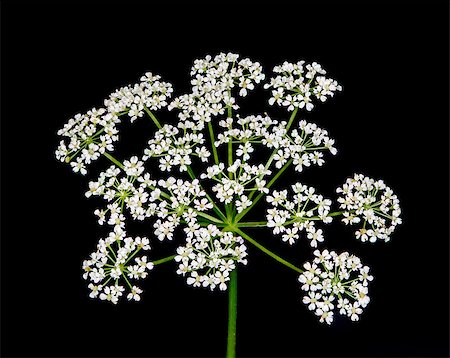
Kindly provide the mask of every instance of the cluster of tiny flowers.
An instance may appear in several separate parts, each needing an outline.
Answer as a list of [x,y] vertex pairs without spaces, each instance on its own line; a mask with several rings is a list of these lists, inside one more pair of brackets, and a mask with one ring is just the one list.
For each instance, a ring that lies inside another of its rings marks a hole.
[[[197,211],[206,211],[212,208],[212,204],[208,204],[207,198],[203,198],[206,194],[201,188],[198,180],[186,181],[171,177],[166,180],[158,180],[158,186],[170,192],[170,197],[166,199],[161,199],[159,194],[160,203],[159,209],[156,213],[161,218],[156,221],[154,225],[156,235],[160,241],[165,239],[172,240],[174,231],[180,222],[180,216],[184,214],[186,211],[191,212],[193,210],[189,210],[189,206],[194,205]],[[155,189],[154,192],[160,192],[160,189]]]
[[161,77],[157,75],[147,72],[140,79],[139,83],[121,88],[111,94],[109,98],[104,101],[104,103],[110,113],[127,113],[131,120],[131,122],[144,115],[144,111],[158,110],[168,105],[167,100],[170,99],[173,89],[171,84],[166,82],[160,81]]
[[174,260],[180,264],[177,273],[186,277],[187,284],[196,287],[208,287],[213,291],[216,287],[220,290],[226,290],[230,272],[236,268],[236,263],[246,264],[247,248],[243,243],[243,239],[239,236],[235,236],[230,232],[223,232],[214,225],[211,224],[206,227],[200,227],[195,219],[189,220],[186,214],[187,226],[184,230],[187,236],[185,246],[181,246],[177,248],[177,255]]
[[233,128],[234,120],[232,117],[219,121],[220,126],[227,129],[218,135],[218,139],[214,145],[219,146],[220,144],[227,143],[231,140],[234,142],[243,142],[239,146],[237,153],[238,156],[244,156],[244,160],[248,160],[250,156],[247,154],[253,152],[252,142],[258,143],[263,139],[265,144],[271,143],[277,140],[276,136],[270,128],[270,127],[279,123],[275,120],[273,120],[268,116],[252,115],[242,118],[237,115],[237,123],[240,127]]
[[[252,191],[256,190],[262,192],[268,192],[268,190],[265,186],[266,182],[260,179],[261,176],[269,175],[272,171],[265,169],[264,165],[250,165],[238,159],[232,165],[227,168],[228,175],[224,172],[225,166],[222,162],[207,168],[207,172],[201,174],[200,179],[212,179],[218,182],[212,189],[219,201],[228,204],[235,200],[236,209],[239,213],[249,207],[252,203],[245,194],[246,191]],[[252,183],[252,188],[247,188],[245,187]]]
[[308,309],[315,312],[321,322],[332,323],[335,311],[342,315],[348,316],[353,321],[359,320],[359,316],[370,301],[368,294],[368,283],[374,279],[369,273],[369,266],[363,266],[359,258],[346,252],[344,252],[339,255],[332,251],[325,250],[321,252],[317,249],[314,253],[315,257],[312,263],[307,261],[303,266],[305,271],[298,278],[301,285],[301,289],[307,293],[303,298],[303,303],[307,305]]
[[392,233],[397,225],[403,223],[400,217],[401,211],[397,197],[390,188],[386,186],[382,180],[377,181],[361,174],[355,174],[353,178],[348,178],[343,186],[335,191],[342,195],[337,199],[340,204],[340,208],[344,210],[342,221],[346,224],[357,224],[363,221],[362,227],[355,232],[355,237],[363,242],[369,241],[372,242],[379,240],[389,241]]
[[108,237],[99,240],[96,251],[92,253],[89,258],[83,262],[83,278],[91,283],[87,286],[91,291],[89,296],[92,298],[98,298],[117,304],[119,299],[123,294],[125,290],[124,286],[119,284],[120,281],[124,281],[129,290],[127,297],[128,300],[132,300],[139,301],[142,290],[138,287],[130,283],[130,280],[136,280],[145,278],[153,267],[152,263],[148,261],[147,256],[135,257],[140,250],[150,250],[149,241],[147,238],[135,237],[136,238],[127,237],[125,230],[117,226],[110,232]]
[[206,122],[210,122],[212,117],[224,114],[226,107],[238,109],[235,99],[232,94],[232,90],[236,85],[239,89],[239,95],[243,97],[259,83],[265,78],[261,65],[257,62],[253,62],[246,58],[239,60],[239,55],[230,53],[227,54],[221,53],[213,58],[209,55],[202,59],[195,60],[191,73],[192,93],[177,97],[169,104],[169,109],[177,108],[181,110],[178,116],[182,121],[193,120],[194,123],[188,126],[201,130]]
[[304,167],[308,167],[312,164],[320,166],[324,165],[323,153],[319,150],[327,149],[331,154],[335,155],[338,152],[334,146],[334,140],[329,137],[327,131],[318,127],[313,123],[309,123],[302,119],[299,123],[298,129],[293,129],[289,135],[285,134],[283,140],[278,142],[278,150],[274,157],[275,164],[276,168],[280,169],[284,165],[291,159],[296,171],[302,172]]
[[272,96],[269,100],[270,105],[276,104],[280,106],[286,107],[288,111],[292,111],[296,108],[306,108],[307,111],[311,111],[314,107],[313,100],[314,97],[323,102],[329,97],[332,97],[336,91],[341,91],[342,88],[335,80],[325,77],[326,71],[318,63],[314,62],[305,66],[305,61],[301,61],[294,63],[284,62],[282,65],[274,67],[273,71],[279,75],[270,79],[270,83],[265,84],[263,88],[273,88],[272,92]]
[[105,108],[92,109],[85,114],[78,114],[71,118],[56,134],[69,138],[61,141],[55,153],[57,159],[63,162],[69,162],[74,172],[78,172],[84,175],[88,172],[85,166],[98,159],[100,155],[114,150],[113,142],[118,141],[118,130],[116,126],[120,121],[119,116],[126,114],[130,117],[132,122],[137,118],[144,115],[144,111],[157,110],[168,105],[167,101],[171,96],[173,89],[170,83],[160,81],[160,76],[148,72],[141,78],[139,83],[121,88],[112,94],[104,102]]
[[[206,147],[202,145],[205,141],[203,134],[194,132],[188,133],[181,131],[176,127],[170,125],[166,125],[157,131],[152,139],[148,141],[148,146],[144,151],[144,155],[142,159],[146,161],[150,158],[159,158],[159,170],[171,172],[173,166],[177,166],[180,172],[187,171],[187,168],[192,162],[191,156],[197,156],[203,162],[207,162],[210,153]],[[182,121],[178,125],[182,125]]]
[[211,209],[213,205],[204,198],[205,193],[201,188],[198,180],[186,181],[170,177],[166,180],[152,181],[149,174],[141,172],[142,162],[138,161],[136,157],[132,157],[129,161],[125,161],[125,171],[129,173],[131,169],[137,176],[128,176],[119,178],[121,170],[113,165],[106,171],[101,173],[98,180],[89,183],[89,189],[86,193],[87,198],[92,195],[101,196],[109,203],[106,210],[98,209],[93,213],[99,217],[98,221],[101,225],[106,222],[110,225],[121,228],[125,228],[125,216],[123,210],[124,206],[128,209],[134,220],[142,220],[154,216],[158,218],[154,224],[154,233],[159,240],[172,240],[175,228],[180,224],[180,216],[192,206],[199,212]]
[[258,143],[272,149],[277,149],[273,159],[276,168],[279,169],[291,159],[296,171],[302,172],[304,167],[309,167],[311,164],[321,166],[325,163],[321,150],[325,149],[334,155],[338,152],[334,146],[334,140],[329,137],[327,131],[318,127],[316,124],[307,122],[303,120],[300,121],[298,128],[293,129],[289,135],[287,133],[287,123],[284,121],[279,123],[268,116],[256,116],[252,115],[244,118],[238,118],[237,123],[240,127],[233,128],[234,121],[233,118],[228,118],[219,122],[220,126],[227,129],[218,135],[218,139],[215,143],[216,146],[230,141],[241,142],[238,147],[236,153],[237,156],[242,156],[244,160],[248,160],[251,154],[254,150],[253,143]]
[[114,147],[112,143],[118,140],[118,131],[115,125],[120,122],[118,116],[109,112],[104,108],[97,109],[93,108],[85,114],[77,114],[66,123],[63,128],[58,131],[57,134],[66,138],[61,141],[55,153],[57,159],[63,162],[70,162],[73,171],[85,175],[87,172],[87,165],[96,160],[104,153],[113,151]]
[[[89,182],[89,190],[85,193],[86,197],[95,196],[100,196],[108,202],[106,209],[97,209],[93,212],[98,218],[98,223],[101,225],[106,224],[123,228],[125,227],[125,218],[123,210],[124,204],[129,209],[134,219],[142,220],[149,215],[148,211],[145,211],[143,204],[149,201],[149,194],[143,190],[148,185],[152,186],[157,185],[155,181],[149,179],[149,175],[139,176],[138,181],[142,183],[141,187],[137,190],[134,184],[137,176],[142,174],[144,169],[143,164],[137,157],[132,157],[124,162],[124,169],[127,175],[120,177],[122,170],[113,165],[104,172],[101,172],[97,180]],[[147,180],[143,183],[145,177]]]
[[333,217],[327,216],[330,210],[331,200],[322,198],[323,196],[315,193],[315,189],[298,183],[291,186],[294,194],[292,198],[288,198],[288,190],[279,191],[273,190],[271,194],[266,197],[267,202],[273,206],[267,210],[267,226],[273,229],[274,234],[282,235],[282,240],[292,245],[299,239],[299,235],[301,231],[305,231],[309,240],[311,247],[317,247],[318,242],[324,242],[322,229],[317,229],[315,225],[315,221],[321,221],[325,223],[330,223]]

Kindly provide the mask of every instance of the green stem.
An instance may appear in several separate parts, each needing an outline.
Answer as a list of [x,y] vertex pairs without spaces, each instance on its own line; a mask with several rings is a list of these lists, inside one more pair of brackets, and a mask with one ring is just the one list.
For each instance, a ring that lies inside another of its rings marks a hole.
[[158,129],[161,129],[162,127],[158,120],[157,119],[149,109],[145,106],[144,105],[144,109],[146,112],[150,117],[153,121],[155,125],[156,125]]
[[[251,210],[265,194],[264,192],[261,192],[255,199],[249,207],[241,212],[240,214],[236,216],[235,221],[235,222],[239,222],[239,220],[247,214],[247,212]],[[292,157],[278,172],[267,185],[268,186],[265,187],[270,188],[282,174],[290,165],[293,161]]]
[[327,216],[328,216],[332,217],[341,215],[344,213],[341,211],[337,211],[339,212],[333,212],[328,214]]
[[[269,188],[272,186],[281,175],[290,165],[293,161],[292,157],[278,172],[267,185],[266,187]],[[264,193],[260,193],[263,194],[260,196],[264,195]],[[256,199],[255,200],[256,202]]]
[[236,358],[236,330],[237,308],[237,267],[230,273],[229,293],[229,297],[228,326],[227,349],[226,358]]
[[119,167],[119,168],[124,169],[124,167],[122,163],[108,153],[106,152],[104,152],[103,155],[113,162],[113,163]]
[[295,266],[282,258],[266,248],[253,239],[248,235],[238,228],[234,228],[234,232],[238,234],[258,248],[265,253],[284,265],[299,273],[303,273],[303,270]]
[[298,111],[298,107],[296,107],[292,113],[292,114],[290,118],[286,128],[286,133],[289,130],[293,122]]
[[197,215],[198,215],[207,219],[217,224],[223,224],[223,221],[220,220],[212,216],[202,212],[197,211]]
[[214,160],[215,164],[218,165],[219,163],[218,155],[217,150],[215,145],[215,141],[213,129],[211,122],[208,122],[208,127],[210,136],[211,144],[213,152]]
[[176,255],[170,255],[172,256],[168,256],[168,257],[153,261],[153,265],[156,265],[164,263],[170,261],[174,259]]
[[[230,140],[228,143],[228,166],[231,166],[233,163],[233,148],[232,143]],[[230,179],[234,178],[233,177],[233,173],[231,171],[230,173]]]
[[238,227],[265,227],[267,226],[267,222],[263,221],[261,222],[240,222],[235,225]]

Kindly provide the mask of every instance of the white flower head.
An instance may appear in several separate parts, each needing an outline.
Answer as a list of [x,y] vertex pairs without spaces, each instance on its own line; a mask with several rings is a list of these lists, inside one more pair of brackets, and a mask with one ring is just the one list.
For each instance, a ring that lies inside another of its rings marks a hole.
[[355,237],[363,242],[376,242],[377,240],[390,241],[390,236],[397,226],[402,223],[401,214],[401,210],[398,198],[388,186],[381,180],[377,181],[361,174],[355,174],[352,178],[348,178],[342,187],[337,188],[336,192],[340,195],[338,199],[340,206],[344,211],[342,221],[346,224],[352,225],[357,224],[361,227],[355,231]]
[[226,290],[230,272],[233,271],[238,263],[247,264],[247,250],[242,238],[233,234],[234,233],[221,231],[214,225],[209,225],[206,227],[194,227],[192,231],[187,230],[187,240],[185,246],[180,246],[177,250],[177,255],[174,260],[180,264],[177,273],[186,277],[186,283],[195,287],[209,287],[211,291],[217,288],[220,290]]
[[319,317],[319,321],[331,324],[334,318],[334,314],[339,314],[347,316],[353,321],[358,320],[363,310],[368,304],[370,300],[368,293],[368,282],[374,279],[369,273],[369,267],[362,264],[359,258],[346,252],[344,252],[339,255],[335,252],[326,250],[322,251],[314,250],[315,259],[311,262],[306,262],[303,266],[305,270],[298,278],[302,290],[307,293],[303,298],[303,303]]

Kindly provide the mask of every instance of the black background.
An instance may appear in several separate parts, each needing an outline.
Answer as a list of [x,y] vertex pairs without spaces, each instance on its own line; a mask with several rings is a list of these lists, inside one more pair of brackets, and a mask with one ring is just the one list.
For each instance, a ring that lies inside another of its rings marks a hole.
[[[176,95],[189,91],[189,69],[194,59],[224,51],[231,51],[261,62],[268,76],[272,67],[284,61],[317,61],[344,86],[341,94],[301,116],[327,129],[336,142],[339,155],[327,158],[326,166],[307,169],[299,179],[333,199],[335,188],[356,171],[385,181],[400,197],[404,221],[388,243],[364,244],[353,239],[351,229],[337,222],[325,227],[326,243],[322,247],[355,253],[371,268],[376,279],[369,288],[372,301],[357,324],[340,317],[331,327],[319,324],[315,316],[304,307],[296,274],[249,245],[249,266],[239,269],[238,341],[237,354],[243,356],[448,356],[448,239],[448,3],[397,4],[383,3],[296,3],[277,1],[270,5],[229,3],[146,4],[140,3],[2,3],[2,111],[1,132],[2,356],[224,356],[226,343],[227,294],[188,288],[171,263],[157,267],[142,285],[145,290],[142,302],[115,305],[90,299],[81,275],[81,264],[106,230],[97,226],[92,211],[103,202],[84,198],[88,180],[110,164],[104,159],[93,166],[87,179],[71,173],[69,167],[56,161],[53,154],[59,140],[55,132],[73,115],[99,105],[114,89],[137,81],[143,72],[153,71],[174,84]],[[154,130],[149,120],[141,119],[132,124],[124,123],[115,155],[121,159],[140,152]],[[252,236],[298,266],[312,255],[305,239],[291,248],[264,230],[252,232]],[[257,89],[242,106],[242,113],[268,113],[281,119],[285,112],[267,106],[268,93]],[[177,244],[154,242],[151,257],[156,259],[170,253]],[[141,234],[151,231],[149,223],[133,228]],[[163,111],[158,115],[164,121],[173,120],[173,114]],[[286,180],[294,180],[294,172],[288,172]]]

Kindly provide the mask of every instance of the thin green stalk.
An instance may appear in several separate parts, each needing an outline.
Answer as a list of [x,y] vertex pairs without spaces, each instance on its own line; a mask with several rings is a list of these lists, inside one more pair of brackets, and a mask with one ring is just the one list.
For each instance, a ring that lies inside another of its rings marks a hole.
[[[264,192],[261,192],[255,199],[249,207],[241,212],[240,214],[236,216],[235,221],[235,222],[239,222],[247,213],[249,211],[252,209],[265,194]],[[290,165],[293,161],[292,157],[278,172],[267,185],[268,186],[265,187],[270,188],[282,174]]]
[[176,255],[170,255],[172,256],[168,256],[168,257],[153,261],[153,265],[156,265],[164,263],[170,261],[174,259]]
[[269,188],[272,186],[281,175],[290,165],[293,161],[292,157],[289,161],[285,163],[285,164],[272,179],[267,185],[266,187]]
[[292,114],[287,125],[286,130],[287,131],[289,130],[295,118],[298,111],[298,107],[296,107],[292,113]]
[[267,222],[263,221],[261,222],[240,222],[235,225],[238,227],[265,227],[267,226]]
[[124,167],[122,163],[118,161],[118,160],[108,153],[106,152],[103,153],[105,157],[106,157],[119,167],[119,168],[124,169]]
[[328,214],[327,216],[328,216],[332,217],[341,215],[344,213],[341,211],[337,211],[339,212],[333,212]]
[[[228,166],[231,166],[233,163],[233,148],[232,143],[230,140],[228,143]],[[231,172],[229,174],[231,180],[233,177],[233,173]]]
[[215,141],[213,128],[211,122],[208,122],[208,126],[210,137],[212,150],[213,150],[214,161],[217,166],[219,163],[218,155],[216,146],[215,145]]
[[236,358],[236,331],[237,309],[237,267],[230,273],[229,290],[229,301],[228,308],[229,306],[228,317],[228,328],[227,347],[226,358]]
[[223,224],[223,221],[220,220],[212,216],[202,212],[198,212],[197,210],[197,215],[198,215],[207,219],[217,224]]
[[158,120],[157,119],[149,109],[145,106],[144,105],[144,109],[146,112],[150,117],[154,123],[157,127],[159,129],[163,128],[162,127]]
[[304,271],[290,263],[274,253],[263,246],[253,239],[248,235],[238,228],[234,228],[234,232],[238,234],[245,239],[251,243],[262,251],[284,265],[299,273],[303,273]]

